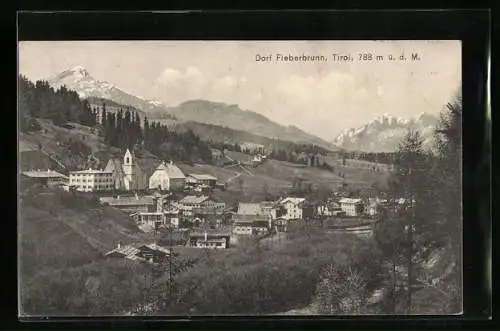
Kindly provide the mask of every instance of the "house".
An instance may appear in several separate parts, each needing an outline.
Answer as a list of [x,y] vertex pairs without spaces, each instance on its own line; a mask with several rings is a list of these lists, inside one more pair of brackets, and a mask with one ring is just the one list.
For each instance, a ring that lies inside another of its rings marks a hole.
[[186,182],[186,177],[180,169],[171,161],[167,163],[162,162],[155,170],[149,179],[149,189],[172,190],[180,190],[184,189]]
[[69,178],[69,187],[75,187],[77,191],[87,192],[110,191],[114,188],[114,182],[113,173],[110,171],[100,169],[91,169],[86,170],[76,171],[70,171]]
[[317,210],[316,211],[317,215],[322,216],[335,216],[339,215],[342,211],[340,204],[338,202],[331,200],[329,200],[317,206]]
[[127,149],[122,160],[114,158],[109,160],[104,171],[113,173],[114,188],[118,190],[124,190],[128,191],[133,190],[143,190],[147,188],[147,175],[138,164],[134,153]]
[[233,234],[240,235],[258,235],[266,233],[270,230],[273,216],[273,213],[269,209],[269,203],[239,203],[237,212],[234,216],[235,220],[233,223]]
[[285,214],[281,216],[282,219],[289,220],[299,220],[303,218],[303,213],[305,205],[306,200],[303,198],[288,197],[280,201],[279,203],[285,210]]
[[344,198],[339,201],[341,208],[342,211],[345,212],[346,216],[359,216],[363,211],[364,207],[363,203],[361,199],[353,198]]
[[250,142],[244,142],[240,144],[240,149],[241,147],[242,152],[249,153],[253,153],[257,152],[264,153],[265,147],[264,145]]
[[139,244],[123,245],[119,242],[116,248],[112,250],[105,254],[106,257],[113,258],[124,258],[129,259],[135,261],[147,263],[161,263],[164,259],[170,255],[170,251],[160,246],[155,243],[147,245],[143,244]]
[[211,175],[207,174],[189,174],[187,178],[187,182],[193,185],[204,185],[208,187],[214,188],[216,184],[217,180],[217,178]]
[[48,169],[47,171],[42,171],[38,170],[34,171],[26,171],[22,173],[22,174],[39,182],[42,186],[53,187],[62,187],[68,185],[69,182],[68,177],[56,171]]
[[203,233],[193,233],[189,235],[189,243],[191,247],[204,248],[222,249],[229,248],[230,238],[230,234],[221,232],[205,232]]
[[163,214],[164,212],[166,224],[169,224],[173,227],[177,228],[179,227],[180,219],[180,211],[178,207],[176,206],[171,205],[163,209]]
[[223,163],[224,159],[224,152],[218,149],[212,148],[211,150],[212,156],[212,160],[214,163],[215,164],[220,165]]
[[232,233],[236,235],[262,235],[270,231],[271,223],[269,217],[264,215],[237,215],[232,227]]
[[99,201],[103,204],[108,205],[121,210],[129,212],[148,212],[155,211],[156,209],[154,197],[150,196],[146,196],[140,197],[137,194],[133,197],[119,197],[121,196],[113,197],[101,197]]
[[272,220],[276,219],[277,208],[275,202],[271,201],[263,201],[259,203],[260,207],[260,208],[264,214],[270,215]]
[[271,220],[276,218],[276,209],[273,202],[268,201],[264,201],[259,203],[239,203],[236,218],[241,215],[260,216],[267,217],[265,218]]
[[218,202],[211,199],[207,196],[203,195],[199,196],[192,195],[188,195],[179,201],[180,208],[184,215],[188,216],[192,216],[196,212],[207,212],[208,209],[210,214],[222,214],[226,208],[226,204],[222,202]]
[[155,229],[158,229],[159,227],[167,225],[166,220],[165,214],[162,212],[155,211],[151,212],[136,212],[129,215],[136,221],[138,225],[143,231],[148,232]]
[[387,204],[387,200],[375,198],[369,198],[368,201],[368,205],[367,212],[369,216],[373,217],[378,215],[383,207],[384,206]]
[[201,208],[203,202],[209,200],[208,196],[201,195],[203,196],[188,195],[179,201],[179,207],[183,215],[188,216],[193,216],[194,214],[194,209]]

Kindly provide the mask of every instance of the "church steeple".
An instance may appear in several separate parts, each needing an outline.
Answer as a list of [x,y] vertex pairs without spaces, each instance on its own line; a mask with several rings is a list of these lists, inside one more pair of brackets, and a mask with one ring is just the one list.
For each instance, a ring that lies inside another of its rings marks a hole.
[[133,154],[133,152],[132,154],[128,148],[124,156],[123,163],[126,166],[131,166],[135,165],[135,158]]

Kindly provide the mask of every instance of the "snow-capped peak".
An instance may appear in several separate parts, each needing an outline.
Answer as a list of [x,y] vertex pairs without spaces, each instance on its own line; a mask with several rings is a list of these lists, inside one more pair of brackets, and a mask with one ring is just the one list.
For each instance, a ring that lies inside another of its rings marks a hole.
[[334,144],[342,148],[359,150],[368,152],[393,151],[397,145],[403,138],[409,128],[417,128],[424,136],[432,133],[435,124],[438,120],[436,116],[424,112],[410,119],[396,117],[386,113],[378,116],[371,121],[363,125],[356,128],[351,128],[343,130],[334,140]]
[[126,91],[108,82],[99,80],[92,77],[87,69],[82,65],[76,65],[59,73],[50,79],[48,79],[49,84],[55,88],[59,88],[63,86],[78,93],[81,98],[87,98],[94,97],[108,99],[123,105],[128,105],[145,112],[156,111],[164,106],[161,102],[154,100],[150,101],[145,98]]
[[69,70],[83,77],[88,77],[90,76],[89,73],[85,67],[81,65],[78,65]]

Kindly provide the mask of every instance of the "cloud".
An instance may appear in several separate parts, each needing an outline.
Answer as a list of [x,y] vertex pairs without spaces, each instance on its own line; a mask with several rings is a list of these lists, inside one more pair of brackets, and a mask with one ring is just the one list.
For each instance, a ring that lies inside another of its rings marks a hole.
[[241,77],[237,78],[229,75],[218,79],[216,79],[212,87],[212,90],[218,92],[233,92],[238,89],[242,89],[246,83],[246,79],[245,77]]
[[169,104],[175,104],[190,99],[202,98],[206,83],[206,78],[199,68],[192,66],[188,66],[183,70],[179,70],[171,68],[165,68],[157,78],[156,78],[153,90],[153,94],[159,99]]

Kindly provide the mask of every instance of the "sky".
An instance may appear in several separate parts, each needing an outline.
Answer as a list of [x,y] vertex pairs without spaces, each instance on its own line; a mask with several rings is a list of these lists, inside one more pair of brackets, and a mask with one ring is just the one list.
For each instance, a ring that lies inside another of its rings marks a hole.
[[[294,126],[331,141],[344,129],[360,126],[383,114],[407,118],[423,113],[438,114],[461,88],[461,41],[244,41],[111,41],[32,42],[28,41],[19,43],[19,72],[32,80],[47,79],[67,69],[81,65],[96,79],[108,82],[127,92],[149,99],[159,100],[171,107],[188,100],[201,99],[237,104],[243,109],[256,111],[281,124]],[[313,62],[305,61],[290,62],[276,61],[276,54],[293,55],[325,56],[326,61]],[[384,60],[362,60],[358,56],[369,53],[383,56]],[[352,61],[334,61],[333,54],[350,55]],[[272,56],[272,61],[255,61],[258,56]],[[419,60],[411,60],[411,53],[418,53]],[[403,53],[406,61],[399,60]],[[388,60],[390,54],[396,59]]]

